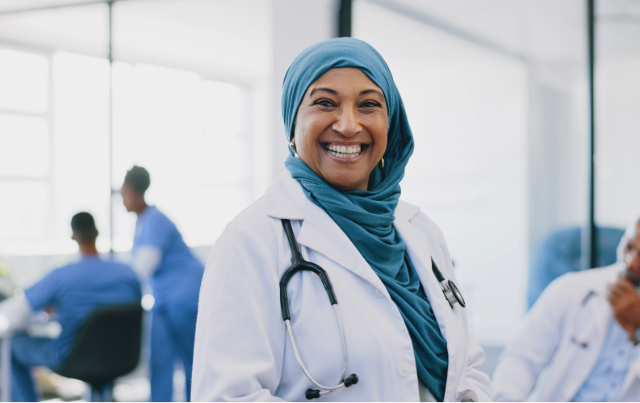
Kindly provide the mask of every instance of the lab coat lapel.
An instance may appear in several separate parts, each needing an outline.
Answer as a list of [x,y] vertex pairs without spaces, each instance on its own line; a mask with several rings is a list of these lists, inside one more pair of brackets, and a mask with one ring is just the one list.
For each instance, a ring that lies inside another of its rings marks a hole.
[[[575,395],[586,380],[593,369],[601,353],[611,319],[611,310],[608,302],[604,296],[604,289],[593,289],[588,292],[593,292],[597,294],[588,300],[584,308],[585,313],[576,312],[576,314],[588,321],[585,325],[580,319],[575,323],[573,329],[568,329],[571,335],[579,341],[587,341],[588,343],[585,353],[579,354],[575,354],[571,360],[567,364],[571,366],[573,374],[566,380],[566,384],[562,396],[559,396],[559,401],[570,401]],[[575,348],[581,348],[576,345]]]
[[373,285],[385,295],[388,296],[388,291],[378,276],[369,265],[348,237],[329,215],[317,205],[308,200],[307,203],[307,214],[303,222],[297,239],[300,244],[323,255],[336,263],[340,266],[360,277]]
[[360,277],[370,283],[385,295],[389,296],[385,286],[379,278],[347,236],[326,212],[308,199],[297,180],[293,179],[288,172],[283,172],[274,182],[265,195],[265,200],[268,215],[274,218],[296,220],[303,220],[296,238],[300,245],[323,255],[345,269]]
[[[409,256],[420,278],[441,331],[447,342],[447,348],[449,356],[449,364],[446,389],[444,397],[445,401],[452,400],[456,392],[456,382],[461,376],[461,372],[464,367],[464,360],[466,347],[459,321],[443,294],[439,283],[433,273],[431,259],[432,254],[427,237],[408,220],[412,217],[397,210],[394,225],[405,242]],[[444,262],[440,262],[441,266],[445,267]]]

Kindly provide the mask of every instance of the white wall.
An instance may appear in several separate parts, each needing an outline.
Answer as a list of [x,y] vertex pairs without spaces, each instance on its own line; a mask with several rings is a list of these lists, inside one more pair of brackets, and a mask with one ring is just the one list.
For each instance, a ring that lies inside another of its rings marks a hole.
[[640,116],[638,112],[640,107],[640,56],[619,56],[606,58],[598,63],[596,71],[596,130],[597,136],[596,175],[596,217],[599,224],[617,225],[624,228],[640,215],[640,189],[638,177],[640,173]]
[[528,192],[527,184],[528,98],[528,67],[521,61],[492,52],[365,1],[358,1],[354,10],[354,36],[367,41],[379,51],[388,63],[404,101],[414,136],[416,147],[402,183],[402,198],[417,205],[441,227],[447,240],[456,268],[462,291],[467,302],[470,325],[481,342],[501,344],[510,338],[524,312],[525,279],[528,262]]

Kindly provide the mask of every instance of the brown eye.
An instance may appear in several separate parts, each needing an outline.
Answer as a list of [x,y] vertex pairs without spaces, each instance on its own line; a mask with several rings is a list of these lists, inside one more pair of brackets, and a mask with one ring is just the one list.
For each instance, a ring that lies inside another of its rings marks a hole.
[[314,105],[318,105],[328,107],[332,107],[336,105],[332,102],[332,101],[324,99],[322,99],[315,102]]
[[372,101],[366,101],[360,106],[365,107],[380,107],[381,105],[379,103]]

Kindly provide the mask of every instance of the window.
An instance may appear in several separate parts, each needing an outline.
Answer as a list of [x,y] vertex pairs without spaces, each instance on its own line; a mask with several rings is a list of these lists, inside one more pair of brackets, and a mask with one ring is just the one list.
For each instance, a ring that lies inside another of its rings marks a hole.
[[[151,173],[151,186],[146,197],[149,203],[155,204],[177,224],[189,245],[212,245],[227,223],[250,203],[251,149],[248,138],[248,91],[236,85],[207,80],[194,73],[143,64],[116,63],[114,67],[114,188],[119,188],[128,169],[135,164],[145,167]],[[128,250],[132,244],[135,216],[126,213],[120,199],[116,194],[114,247],[118,250]]]
[[148,169],[153,180],[147,198],[174,220],[190,246],[213,244],[226,224],[251,201],[251,145],[249,139],[249,90],[238,85],[206,79],[195,73],[145,64],[115,63],[113,71],[113,183],[110,183],[109,96],[109,65],[107,59],[62,52],[43,54],[20,50],[0,48],[0,196],[0,254],[74,253],[76,246],[70,239],[69,219],[78,211],[88,211],[94,215],[99,230],[98,249],[103,252],[109,251],[110,209],[111,196],[114,204],[114,250],[127,251],[132,244],[135,215],[126,213],[117,192],[112,197],[111,188],[119,189],[126,172],[134,163]]
[[50,107],[50,60],[48,55],[29,52],[23,52],[7,48],[0,48],[0,239],[3,245],[7,246],[8,241],[23,240],[41,240],[50,236],[50,228],[46,219],[51,198],[51,130]]

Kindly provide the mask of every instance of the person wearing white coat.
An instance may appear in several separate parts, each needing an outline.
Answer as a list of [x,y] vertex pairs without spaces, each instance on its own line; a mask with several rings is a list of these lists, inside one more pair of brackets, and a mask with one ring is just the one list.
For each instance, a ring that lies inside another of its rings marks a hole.
[[[485,355],[469,331],[465,309],[458,303],[450,305],[431,266],[435,264],[447,280],[455,280],[452,263],[441,231],[417,207],[398,201],[400,190],[398,185],[413,147],[410,129],[386,64],[372,47],[351,37],[324,41],[305,50],[288,70],[283,92],[283,113],[293,155],[285,161],[288,171],[279,176],[263,197],[234,219],[220,236],[207,263],[200,294],[191,398],[200,401],[305,400],[308,390],[317,388],[299,364],[281,313],[280,281],[292,264],[293,253],[281,220],[290,220],[302,257],[324,269],[332,283],[342,320],[342,330],[320,278],[305,270],[292,277],[287,288],[291,330],[301,361],[318,384],[331,386],[345,384],[326,394],[323,388],[319,401],[487,401],[491,399],[489,377],[478,369]],[[385,275],[387,258],[376,249],[394,254],[396,279]],[[344,374],[357,374],[357,383],[348,385]],[[363,229],[357,220],[371,224]],[[342,375],[345,354],[348,361]]]
[[[280,309],[279,279],[291,263],[291,253],[280,219],[290,219],[304,258],[318,264],[327,271],[336,293],[343,321],[349,360],[349,371],[358,375],[359,384],[322,397],[322,401],[420,401],[419,391],[413,347],[404,322],[382,282],[331,218],[305,196],[299,183],[286,172],[279,177],[262,198],[230,223],[216,244],[207,265],[201,290],[194,359],[192,396],[195,401],[260,400],[302,400],[307,388],[312,386],[297,363],[287,336]],[[491,401],[488,376],[477,369],[484,359],[484,352],[468,330],[466,311],[458,306],[451,310],[431,269],[431,257],[449,280],[455,278],[447,246],[439,228],[415,206],[400,201],[396,210],[394,225],[403,238],[432,306],[442,333],[446,336],[449,356],[445,401]],[[342,367],[343,354],[338,325],[322,284],[315,275],[304,273],[290,282],[289,299],[297,347],[311,374],[322,384],[336,384]]]
[[640,401],[640,298],[634,285],[640,280],[640,228],[637,223],[627,231],[619,249],[619,262],[611,266],[566,274],[557,279],[548,286],[526,317],[524,325],[514,340],[507,346],[493,375],[494,398],[498,401],[522,401],[533,398],[540,401]]

